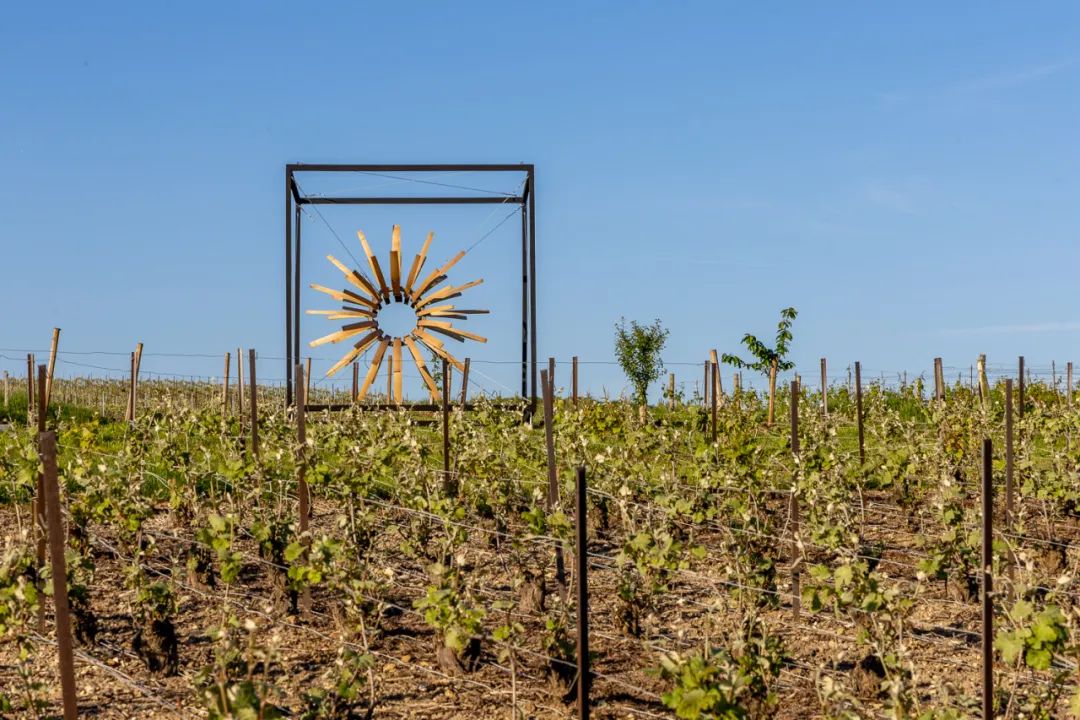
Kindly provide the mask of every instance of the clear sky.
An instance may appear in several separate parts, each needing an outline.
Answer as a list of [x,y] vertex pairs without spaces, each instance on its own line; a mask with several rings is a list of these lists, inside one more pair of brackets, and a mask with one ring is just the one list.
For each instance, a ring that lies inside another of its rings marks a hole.
[[[218,359],[155,356],[154,352],[216,355],[242,344],[270,357],[282,355],[282,178],[285,162],[533,162],[538,168],[539,356],[612,361],[612,326],[619,317],[662,321],[672,331],[666,357],[682,381],[696,380],[707,349],[735,350],[744,331],[771,336],[780,307],[796,306],[794,358],[809,377],[825,355],[838,376],[856,359],[871,372],[928,371],[935,355],[964,370],[980,351],[1001,365],[1024,353],[1037,368],[1080,358],[1080,316],[1075,303],[1080,206],[1080,5],[1073,3],[442,3],[14,3],[0,25],[0,308],[0,368],[23,372],[18,350],[47,348],[52,326],[63,327],[62,350],[126,352],[143,340],[149,372],[220,373]],[[446,257],[484,235],[504,217],[485,209],[339,212],[306,218],[305,269],[324,274],[324,253],[343,254],[334,232],[359,256],[354,230],[361,228],[383,249],[395,221],[404,228],[407,257],[428,230],[436,230],[436,257]],[[521,351],[513,320],[520,312],[513,217],[460,263],[454,279],[485,276],[481,300],[494,314],[467,323],[492,339],[476,358],[513,361]],[[624,389],[617,367],[583,365],[582,384],[595,392]],[[82,365],[123,368],[123,355],[66,355],[59,372],[90,372]],[[479,363],[489,387],[514,386],[515,368]],[[313,320],[305,325],[304,342],[327,331]],[[285,369],[276,360],[259,375],[279,378]],[[314,353],[325,368],[337,355],[322,348]],[[304,307],[326,306],[315,293],[305,293]],[[451,181],[474,186],[484,179],[460,175]]]

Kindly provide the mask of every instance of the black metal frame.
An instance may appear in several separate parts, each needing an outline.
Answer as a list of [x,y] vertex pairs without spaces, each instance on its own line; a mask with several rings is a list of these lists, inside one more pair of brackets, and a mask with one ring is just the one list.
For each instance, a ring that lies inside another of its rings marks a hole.
[[[535,166],[531,164],[320,164],[291,163],[285,167],[285,230],[286,402],[290,407],[294,404],[293,367],[300,360],[301,206],[307,204],[365,205],[370,204],[394,205],[433,204],[517,204],[522,210],[522,364],[521,391],[523,399],[528,393],[531,409],[535,409],[537,398],[537,369],[535,211]],[[372,173],[405,172],[520,172],[527,174],[521,196],[499,196],[451,197],[441,196],[389,197],[385,196],[311,197],[302,194],[296,182],[295,175],[302,172],[367,172]],[[428,405],[405,406],[420,409]]]

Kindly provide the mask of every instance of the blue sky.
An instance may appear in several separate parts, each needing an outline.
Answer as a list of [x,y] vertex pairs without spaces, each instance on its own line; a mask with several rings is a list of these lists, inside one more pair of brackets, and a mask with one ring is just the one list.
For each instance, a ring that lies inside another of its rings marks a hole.
[[[2,241],[0,368],[23,372],[16,350],[46,348],[52,326],[63,327],[62,350],[126,352],[143,340],[151,373],[219,373],[219,359],[156,356],[160,353],[218,354],[240,345],[281,356],[282,173],[285,162],[533,162],[538,170],[539,355],[612,361],[612,326],[619,317],[661,321],[672,330],[666,359],[691,384],[708,349],[735,350],[744,331],[771,335],[780,307],[796,306],[794,357],[808,376],[825,355],[838,376],[855,359],[871,372],[925,371],[935,355],[965,369],[981,351],[1001,365],[1024,353],[1035,368],[1079,358],[1080,317],[1072,300],[1080,249],[1076,242],[1080,184],[1080,6],[1070,3],[773,3],[319,4],[190,2],[181,4],[17,4],[7,10],[0,34],[0,237]],[[466,212],[363,211],[307,218],[305,269],[324,274],[322,253],[342,254],[335,232],[359,255],[354,232],[360,227],[382,248],[395,221],[405,230],[406,253],[435,229],[437,252],[447,256],[483,235],[503,217],[471,208]],[[456,278],[486,277],[482,299],[494,314],[468,323],[492,340],[474,353],[491,389],[513,384],[519,347],[511,319],[519,314],[513,220],[495,231],[458,267]],[[582,384],[594,392],[624,388],[617,367],[583,365]],[[71,362],[121,368],[123,356],[62,356],[60,372],[90,371]],[[275,360],[260,376],[281,376],[285,369]],[[308,321],[305,342],[326,330]],[[320,307],[320,297],[307,292],[304,307]],[[335,353],[315,351],[325,368]]]

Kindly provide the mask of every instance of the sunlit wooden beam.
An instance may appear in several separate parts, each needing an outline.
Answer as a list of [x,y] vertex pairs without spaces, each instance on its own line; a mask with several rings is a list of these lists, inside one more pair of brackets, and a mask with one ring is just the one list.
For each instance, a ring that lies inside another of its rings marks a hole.
[[371,385],[377,376],[383,360],[386,351],[390,344],[390,340],[384,337],[380,342],[378,346],[362,385],[355,400],[360,401],[365,397]]
[[427,386],[434,402],[441,401],[441,395],[433,377],[430,375],[425,362],[412,337],[406,336],[403,341],[410,352],[423,380]]
[[390,291],[387,285],[380,265],[377,258],[373,253],[369,245],[363,232],[358,230],[357,234],[368,260],[370,266],[379,284],[379,293],[385,301],[389,301]]
[[426,260],[427,254],[433,238],[434,233],[430,231],[421,250],[415,257],[408,276],[405,287],[405,294],[412,298],[412,286],[423,266]]

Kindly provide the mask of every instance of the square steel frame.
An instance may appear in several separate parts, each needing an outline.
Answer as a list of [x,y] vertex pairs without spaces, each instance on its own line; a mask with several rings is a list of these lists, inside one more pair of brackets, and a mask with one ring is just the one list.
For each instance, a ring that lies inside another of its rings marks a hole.
[[[522,213],[521,237],[522,280],[521,396],[530,400],[530,413],[535,411],[537,396],[536,253],[535,228],[535,166],[530,164],[323,164],[291,163],[285,167],[285,323],[286,403],[291,407],[294,403],[293,367],[300,360],[301,210],[302,205],[363,205],[518,204]],[[526,181],[519,196],[374,196],[362,195],[340,196],[308,196],[301,192],[296,180],[297,174],[310,172],[327,173],[476,172],[523,172]],[[419,405],[411,406],[406,404],[401,407],[428,407]]]

